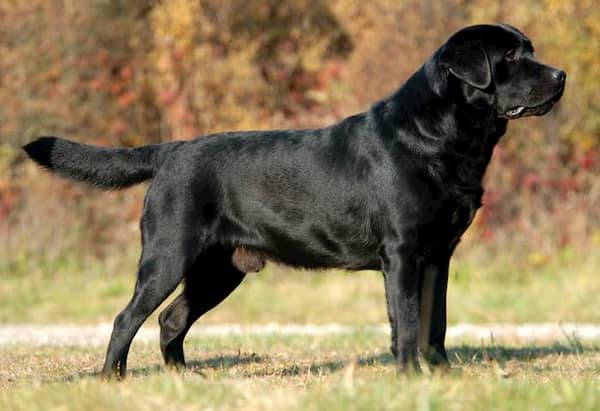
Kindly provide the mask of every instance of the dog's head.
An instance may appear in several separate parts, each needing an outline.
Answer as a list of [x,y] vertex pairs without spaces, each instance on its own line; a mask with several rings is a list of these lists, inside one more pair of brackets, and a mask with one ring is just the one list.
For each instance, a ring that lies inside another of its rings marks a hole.
[[478,25],[465,28],[452,35],[436,54],[437,64],[445,75],[459,80],[462,96],[469,104],[478,107],[486,106],[494,108],[500,118],[514,119],[531,115],[542,115],[548,112],[561,97],[565,87],[566,73],[561,70],[539,62],[534,56],[534,49],[529,39],[516,28],[506,25]]

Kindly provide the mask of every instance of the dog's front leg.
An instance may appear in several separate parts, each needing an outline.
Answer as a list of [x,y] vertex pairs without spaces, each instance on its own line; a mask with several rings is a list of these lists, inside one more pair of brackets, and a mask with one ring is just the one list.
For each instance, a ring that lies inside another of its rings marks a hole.
[[449,260],[450,256],[449,253],[439,255],[424,264],[421,283],[421,301],[419,346],[424,359],[432,366],[436,366],[447,367],[449,363],[445,349],[446,319],[446,298]]
[[391,350],[395,358],[397,370],[400,374],[408,371],[409,367],[418,372],[420,371],[417,354],[417,343],[419,332],[419,321],[420,299],[419,284],[418,261],[415,247],[404,244],[400,244],[395,240],[381,247],[380,253],[385,281],[385,288],[388,312],[391,328]]

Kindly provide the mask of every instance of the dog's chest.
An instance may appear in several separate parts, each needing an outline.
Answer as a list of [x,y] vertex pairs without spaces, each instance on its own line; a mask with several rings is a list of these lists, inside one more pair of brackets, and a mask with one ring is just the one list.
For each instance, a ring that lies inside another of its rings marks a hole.
[[439,211],[435,226],[435,238],[437,243],[447,244],[450,250],[453,250],[460,240],[461,237],[473,221],[477,211],[481,205],[481,194],[472,194],[463,196],[458,199],[452,199]]
[[469,227],[472,222],[477,210],[480,207],[474,203],[473,203],[468,206],[460,206],[455,209],[452,214],[450,222],[450,231],[459,236],[463,234],[465,230]]

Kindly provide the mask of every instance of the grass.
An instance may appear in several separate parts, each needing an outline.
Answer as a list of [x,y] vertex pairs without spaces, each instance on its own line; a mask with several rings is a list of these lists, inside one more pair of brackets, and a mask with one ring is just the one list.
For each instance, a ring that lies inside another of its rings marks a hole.
[[387,350],[389,337],[373,333],[357,333],[353,335],[293,336],[194,337],[185,344],[190,365],[183,374],[164,371],[156,344],[134,344],[130,357],[130,378],[123,383],[102,383],[97,376],[103,357],[103,349],[81,348],[12,346],[0,348],[3,364],[0,370],[0,408],[10,410],[37,410],[70,409],[95,410],[126,407],[133,410],[160,409],[225,409],[346,410],[350,409],[441,410],[484,409],[488,410],[555,409],[591,410],[600,408],[600,347],[580,344],[567,345],[555,344],[541,347],[512,345],[508,342],[501,346],[455,344],[449,351],[454,365],[448,373],[398,378],[393,370],[392,359]]
[[[592,255],[584,259],[567,256],[541,266],[516,265],[509,261],[479,259],[472,256],[458,256],[451,269],[448,303],[449,323],[466,322],[480,323],[499,322],[598,322],[597,300],[600,290],[597,274],[600,269],[600,256]],[[136,249],[132,247],[124,253],[115,253],[104,259],[95,259],[78,255],[65,254],[46,260],[31,256],[8,256],[0,259],[0,323],[86,323],[112,320],[130,298],[135,281]],[[228,300],[203,318],[204,323],[261,323],[276,322],[369,324],[387,322],[382,276],[377,272],[346,273],[342,272],[304,272],[271,265],[264,272],[250,275]]]
[[[316,336],[279,336],[191,337],[185,344],[190,367],[182,374],[164,371],[157,344],[134,343],[129,360],[130,378],[123,383],[102,383],[96,374],[101,369],[105,348],[0,346],[0,410],[98,410],[110,408],[141,410],[161,409],[326,410],[437,410],[487,409],[492,410],[600,410],[600,347],[572,339],[541,346],[522,346],[513,341],[449,341],[452,369],[449,373],[397,378],[388,349],[388,336],[379,333],[359,332],[352,334]],[[566,253],[546,262],[518,263],[481,257],[474,253],[459,255],[452,265],[449,292],[449,323],[530,322],[538,321],[597,322],[597,297],[600,293],[599,271],[600,256],[594,254],[580,259]],[[127,303],[134,285],[137,248],[133,247],[96,260],[84,252],[63,252],[61,247],[50,257],[33,253],[0,254],[0,323],[93,323],[110,320]],[[223,304],[205,316],[201,323],[264,323],[273,322],[368,324],[387,322],[381,273],[303,272],[270,265],[263,273],[249,275],[242,286]]]

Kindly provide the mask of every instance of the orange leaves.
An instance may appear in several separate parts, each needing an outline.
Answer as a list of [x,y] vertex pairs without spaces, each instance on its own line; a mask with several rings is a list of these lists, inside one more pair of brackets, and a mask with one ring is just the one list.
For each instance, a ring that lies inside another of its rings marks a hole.
[[125,87],[125,86],[124,82],[117,80],[111,83],[109,87],[109,90],[112,95],[112,96],[117,97],[121,95]]
[[119,96],[118,101],[119,106],[124,107],[130,106],[132,104],[137,100],[137,96],[135,92],[130,90]]
[[119,74],[120,78],[124,81],[131,81],[133,78],[134,72],[131,66],[126,66],[122,68]]
[[598,165],[598,149],[590,149],[578,158],[577,161],[578,166],[585,170],[590,170],[594,168]]
[[[134,71],[130,65],[126,65],[120,69],[116,75],[110,73],[115,70],[97,71],[94,78],[87,83],[87,90],[94,92],[101,92],[106,93],[115,98],[118,106],[122,108],[129,107],[137,101],[138,97],[137,92],[133,89]],[[110,69],[109,61],[105,59],[106,54],[101,54],[102,64],[104,67]]]
[[168,106],[174,103],[177,98],[177,94],[174,90],[168,89],[170,90],[163,90],[159,92],[158,97],[158,101],[161,106]]
[[105,49],[101,49],[96,53],[95,58],[96,62],[102,67],[108,67],[110,62],[110,53]]
[[[569,224],[569,217],[577,215],[589,225],[588,232],[600,232],[600,213],[597,181],[600,170],[600,63],[600,8],[597,0],[527,2],[520,0],[506,0],[490,5],[490,1],[375,0],[368,2],[333,0],[326,2],[297,1],[193,0],[110,2],[69,2],[70,13],[43,0],[0,2],[0,136],[16,147],[37,133],[63,133],[74,138],[90,135],[89,142],[133,145],[188,138],[214,131],[257,128],[321,126],[368,107],[375,100],[397,88],[453,31],[466,24],[500,20],[516,25],[532,38],[540,58],[568,71],[567,89],[560,105],[544,118],[514,121],[496,151],[487,177],[485,206],[477,220],[484,239],[494,241],[515,235],[491,235],[499,230],[527,226],[527,237],[536,235],[558,246],[568,240],[586,243],[587,231]],[[2,190],[4,212],[15,204]],[[561,218],[561,210],[570,210]]]
[[89,86],[89,88],[93,91],[98,91],[104,89],[106,85],[106,83],[104,79],[100,77],[95,77],[94,79],[90,81]]
[[5,178],[0,180],[0,222],[6,219],[12,210],[16,202],[16,196],[14,192],[8,184],[8,180]]
[[117,136],[121,136],[125,134],[128,130],[128,124],[124,121],[120,119],[119,119],[112,121],[112,125],[111,130],[113,134]]
[[16,202],[16,190],[11,183],[11,180],[8,172],[10,165],[16,156],[16,150],[14,150],[7,144],[0,144],[0,222],[6,218],[13,208]]

